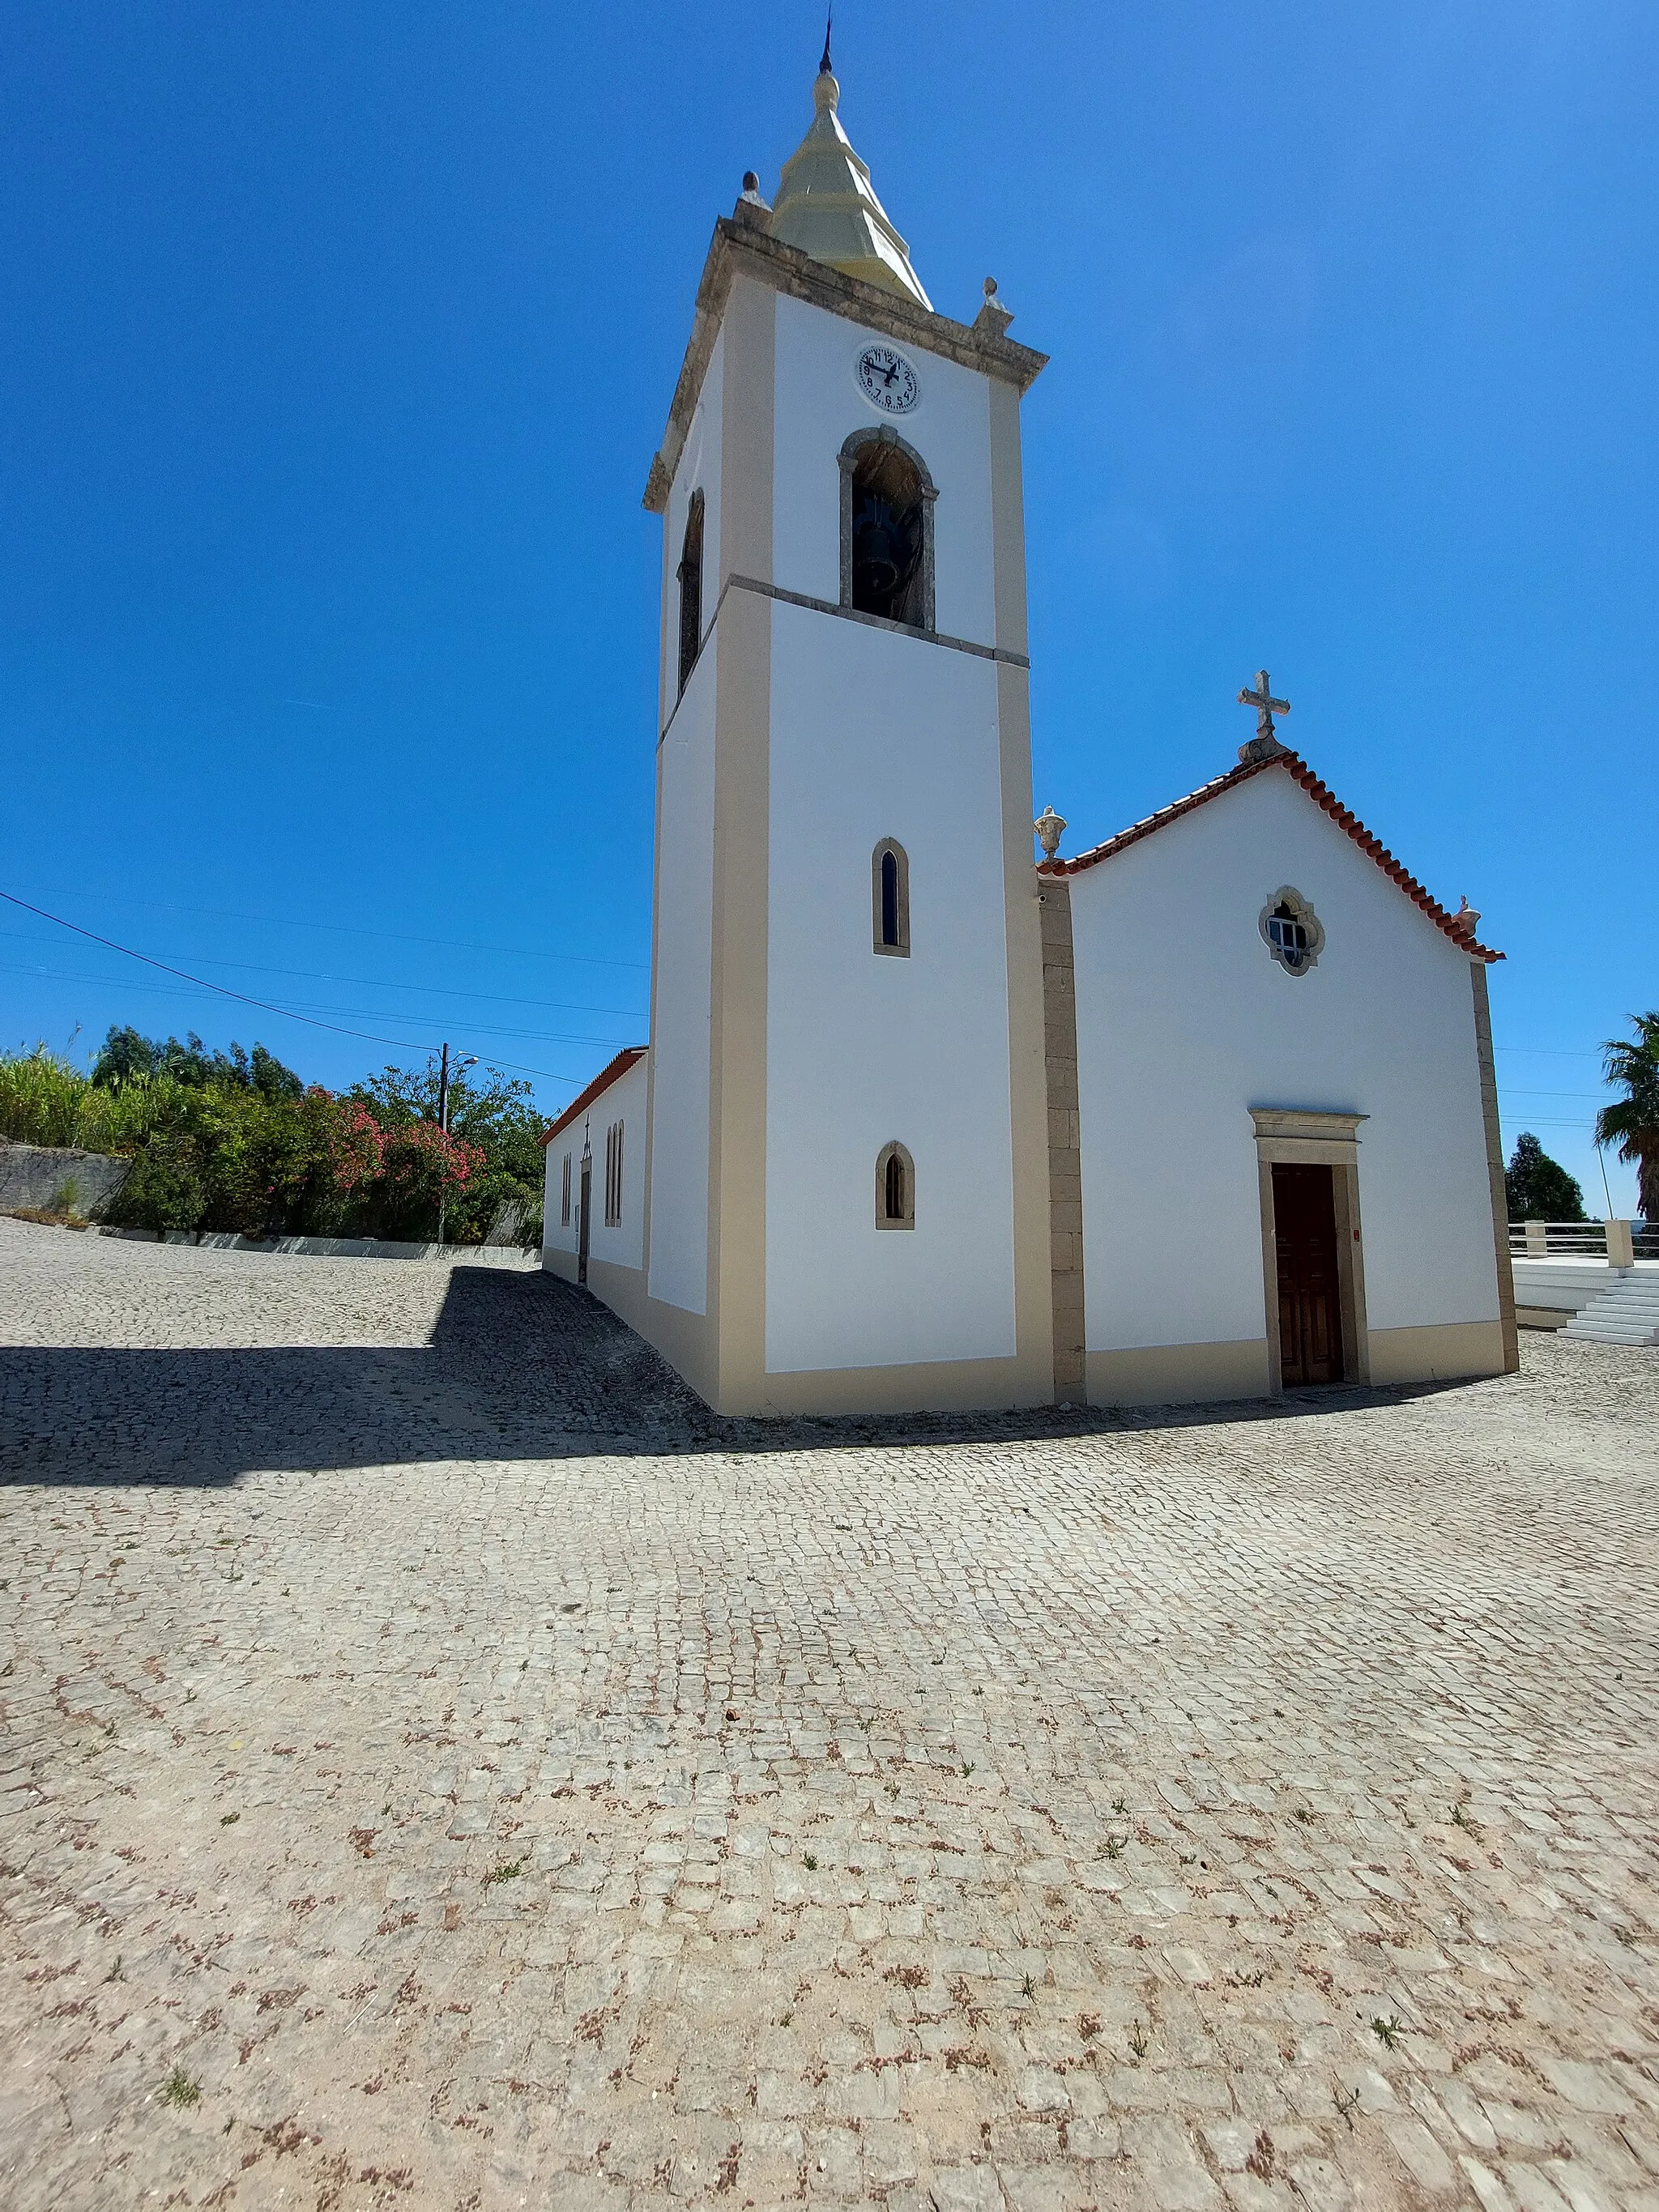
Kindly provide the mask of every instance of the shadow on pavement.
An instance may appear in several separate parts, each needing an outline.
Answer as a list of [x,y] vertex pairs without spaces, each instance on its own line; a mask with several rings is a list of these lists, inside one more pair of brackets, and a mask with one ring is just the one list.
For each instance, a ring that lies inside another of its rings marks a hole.
[[718,1418],[641,1338],[586,1291],[550,1275],[457,1266],[429,1345],[417,1347],[227,1348],[0,1347],[0,1483],[228,1485],[247,1471],[368,1468],[419,1462],[789,1450],[1044,1439],[1242,1421],[1301,1420],[1463,1386],[1453,1383],[1382,1389],[1335,1389],[1228,1405],[768,1420]]

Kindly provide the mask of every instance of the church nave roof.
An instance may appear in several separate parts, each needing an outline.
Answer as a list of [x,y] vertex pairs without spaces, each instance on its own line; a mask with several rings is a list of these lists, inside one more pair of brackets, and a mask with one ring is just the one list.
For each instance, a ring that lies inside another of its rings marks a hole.
[[1480,943],[1474,937],[1468,909],[1456,915],[1442,906],[1291,749],[1280,744],[1275,752],[1245,760],[1225,774],[1079,855],[1037,863],[1039,875],[1066,878],[1100,864],[1226,792],[1265,772],[1281,768],[1454,943],[1474,957],[1489,963],[1507,957]]

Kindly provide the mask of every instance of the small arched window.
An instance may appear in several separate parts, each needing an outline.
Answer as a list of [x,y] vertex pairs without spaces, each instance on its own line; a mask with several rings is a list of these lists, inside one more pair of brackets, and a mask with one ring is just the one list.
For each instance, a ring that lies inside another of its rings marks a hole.
[[895,1141],[885,1146],[878,1157],[876,1178],[877,1224],[878,1230],[913,1230],[915,1226],[915,1168],[911,1156],[902,1145]]
[[921,457],[890,428],[854,433],[841,451],[841,605],[931,633],[934,626],[934,487]]
[[683,693],[696,660],[702,643],[702,571],[705,497],[700,487],[691,493],[678,576],[679,589],[679,629],[678,690]]
[[875,952],[893,957],[908,957],[910,950],[908,857],[902,845],[885,838],[876,846],[872,857],[872,938]]

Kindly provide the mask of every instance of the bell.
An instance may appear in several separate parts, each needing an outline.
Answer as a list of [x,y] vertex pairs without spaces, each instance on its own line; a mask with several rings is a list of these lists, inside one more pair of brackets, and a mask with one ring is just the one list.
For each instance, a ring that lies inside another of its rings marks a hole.
[[889,502],[872,497],[861,503],[853,528],[852,567],[855,603],[865,606],[890,601],[901,584],[906,549]]

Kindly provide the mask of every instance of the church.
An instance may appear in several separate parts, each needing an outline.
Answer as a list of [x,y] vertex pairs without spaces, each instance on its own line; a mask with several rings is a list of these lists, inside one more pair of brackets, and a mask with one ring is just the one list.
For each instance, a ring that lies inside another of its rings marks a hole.
[[1063,817],[1032,813],[1020,404],[1046,358],[1014,339],[993,283],[971,324],[935,311],[843,128],[826,46],[810,127],[769,206],[753,174],[712,239],[681,371],[643,498],[664,520],[650,1038],[618,1054],[548,1133],[544,1266],[605,1300],[723,1414],[827,1414],[1263,1399],[1305,1387],[1495,1375],[1518,1366],[1486,974],[1475,913],[1438,904],[1285,743],[1267,673],[1243,689],[1255,731],[1213,781],[1086,849],[1062,854]]

